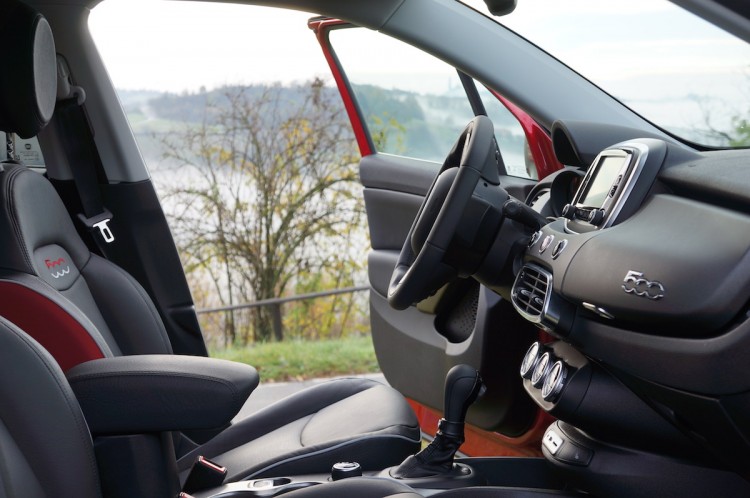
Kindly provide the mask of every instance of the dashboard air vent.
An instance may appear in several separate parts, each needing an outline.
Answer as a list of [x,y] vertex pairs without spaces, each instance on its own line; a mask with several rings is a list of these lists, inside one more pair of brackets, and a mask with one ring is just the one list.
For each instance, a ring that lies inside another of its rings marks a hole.
[[512,290],[512,302],[517,311],[530,321],[538,323],[542,321],[545,310],[545,305],[549,296],[549,291],[551,287],[552,279],[550,274],[538,267],[531,265],[526,265],[518,274]]

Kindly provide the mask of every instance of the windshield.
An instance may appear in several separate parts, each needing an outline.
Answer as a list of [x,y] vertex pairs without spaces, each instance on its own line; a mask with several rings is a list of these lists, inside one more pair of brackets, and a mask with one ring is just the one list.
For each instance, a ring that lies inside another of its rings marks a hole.
[[[553,55],[645,118],[676,136],[703,145],[717,147],[737,147],[750,146],[750,46],[741,40],[665,0],[632,0],[626,3],[591,0],[519,0],[515,12],[496,20]],[[491,17],[482,0],[464,0],[467,4]]]

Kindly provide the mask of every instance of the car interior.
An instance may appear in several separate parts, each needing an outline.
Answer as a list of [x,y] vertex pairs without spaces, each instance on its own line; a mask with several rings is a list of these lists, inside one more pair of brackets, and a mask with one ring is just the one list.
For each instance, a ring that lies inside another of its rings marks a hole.
[[[722,150],[685,141],[643,118],[549,54],[466,5],[453,0],[292,0],[240,2],[316,12],[310,23],[326,51],[327,30],[347,23],[379,31],[430,53],[514,102],[537,126],[561,168],[537,181],[508,175],[492,120],[480,112],[468,123],[437,170],[409,158],[376,152],[344,74],[336,78],[354,127],[362,128],[360,173],[370,232],[369,270],[371,323],[375,350],[390,386],[360,377],[323,382],[243,417],[237,416],[261,380],[255,367],[208,357],[180,259],[149,174],[86,23],[93,1],[1,0],[0,40],[6,48],[0,82],[0,130],[6,133],[7,159],[0,164],[0,397],[0,497],[315,497],[750,496],[750,379],[744,371],[750,355],[747,290],[750,286],[750,154],[746,148]],[[512,438],[527,434],[542,421],[538,457],[459,454],[467,423]],[[674,2],[750,43],[747,11],[717,0]],[[13,139],[37,137],[47,164],[43,174],[17,160]],[[437,428],[421,428],[407,398],[442,411]],[[497,16],[513,10],[516,0],[486,1]],[[422,431],[435,429],[435,437],[422,446]],[[337,75],[336,54],[328,59]]]

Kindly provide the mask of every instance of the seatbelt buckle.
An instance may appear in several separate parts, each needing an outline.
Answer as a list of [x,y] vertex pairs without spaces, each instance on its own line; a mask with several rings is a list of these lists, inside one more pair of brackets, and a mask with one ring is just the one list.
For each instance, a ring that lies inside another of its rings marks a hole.
[[220,486],[223,483],[227,473],[227,468],[217,464],[209,460],[202,456],[198,456],[192,467],[184,484],[182,490],[185,493],[192,493]]
[[106,243],[112,243],[115,239],[114,235],[109,226],[109,223],[113,217],[110,211],[105,208],[103,212],[90,218],[88,218],[82,214],[78,214],[78,218],[89,231],[94,233],[98,232],[99,234]]

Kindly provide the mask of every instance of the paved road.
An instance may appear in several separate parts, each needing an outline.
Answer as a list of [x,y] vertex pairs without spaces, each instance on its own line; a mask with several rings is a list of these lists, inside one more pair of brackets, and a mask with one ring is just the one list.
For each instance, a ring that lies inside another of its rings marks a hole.
[[[313,379],[308,381],[294,382],[268,383],[262,382],[251,395],[248,401],[236,417],[242,418],[272,403],[297,392],[307,387],[321,383],[331,379]],[[385,384],[386,382],[383,374],[369,374],[365,375],[357,376],[375,380]]]

